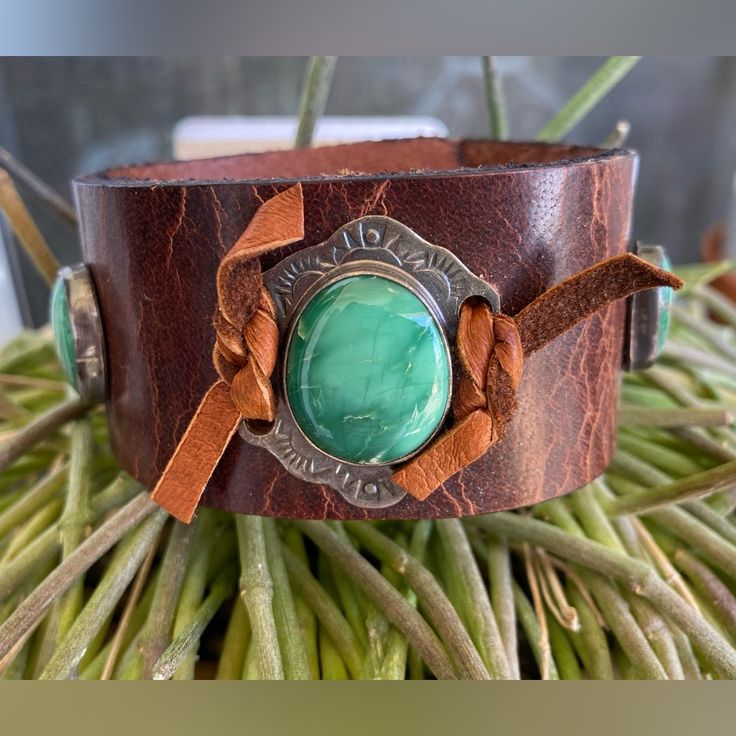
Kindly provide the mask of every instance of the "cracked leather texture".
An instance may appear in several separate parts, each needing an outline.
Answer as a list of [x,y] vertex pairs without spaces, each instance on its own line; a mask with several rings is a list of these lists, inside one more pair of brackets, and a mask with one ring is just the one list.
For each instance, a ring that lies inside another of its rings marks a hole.
[[[504,313],[513,315],[559,281],[627,249],[637,157],[631,152],[553,145],[414,139],[121,168],[75,181],[84,255],[96,285],[104,325],[109,381],[108,412],[113,449],[123,468],[152,489],[204,395],[217,377],[211,361],[217,266],[262,202],[300,180],[304,188],[305,240],[262,257],[265,270],[296,249],[319,244],[345,223],[368,214],[389,215],[414,230],[422,237],[455,252],[472,271],[496,286]],[[620,300],[528,357],[518,393],[519,406],[502,440],[422,502],[409,496],[390,508],[368,510],[351,505],[334,490],[295,479],[266,450],[250,446],[236,435],[231,441],[203,496],[204,505],[237,512],[288,517],[353,519],[447,517],[476,514],[528,505],[572,491],[600,474],[610,460],[614,447],[625,306]]]

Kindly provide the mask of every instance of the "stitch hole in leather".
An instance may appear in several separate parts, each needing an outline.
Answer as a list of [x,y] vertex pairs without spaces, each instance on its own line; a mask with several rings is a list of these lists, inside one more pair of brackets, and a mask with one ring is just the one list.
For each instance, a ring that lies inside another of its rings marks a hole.
[[274,422],[268,422],[263,420],[245,419],[244,422],[249,431],[254,435],[259,436],[264,436],[270,433],[274,426]]

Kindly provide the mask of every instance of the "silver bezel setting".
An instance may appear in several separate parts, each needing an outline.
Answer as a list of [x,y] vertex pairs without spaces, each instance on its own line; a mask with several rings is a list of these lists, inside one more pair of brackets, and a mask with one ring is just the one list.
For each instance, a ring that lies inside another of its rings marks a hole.
[[[659,289],[668,287],[657,287],[633,294],[628,301],[627,328],[625,347],[624,369],[631,371],[644,370],[652,366],[659,354],[659,332],[663,309],[669,309],[668,305],[663,304],[660,296]],[[665,247],[637,242],[634,248],[634,253],[647,262],[659,268],[668,268],[668,262]]]
[[106,366],[103,330],[96,294],[89,270],[83,263],[61,268],[58,275],[62,282],[67,302],[75,355],[75,367],[77,379],[77,390],[83,400],[91,404],[104,401],[106,397]]
[[[439,432],[445,421],[450,407],[453,387],[452,376],[452,356],[445,329],[444,317],[430,292],[421,284],[396,266],[378,261],[358,260],[337,266],[324,277],[316,281],[301,297],[291,313],[283,341],[283,346],[280,376],[282,401],[288,408],[292,421],[299,426],[290,404],[286,382],[287,376],[287,359],[295,329],[304,309],[316,295],[331,285],[347,277],[364,275],[381,277],[394,282],[406,288],[419,298],[434,319],[439,329],[448,368],[448,394],[441,418],[432,434],[415,450],[389,462],[371,463],[352,463],[352,465],[375,468],[384,465],[395,465],[407,460],[421,451]],[[339,462],[346,462],[332,455],[316,445],[305,434],[305,439],[318,451]]]
[[[268,430],[260,432],[243,421],[240,436],[251,444],[267,449],[294,475],[306,481],[329,486],[354,505],[369,508],[385,507],[397,503],[407,492],[391,481],[392,467],[412,455],[398,459],[389,464],[355,464],[334,457],[317,448],[304,434],[294,418],[286,398],[284,364],[294,326],[305,306],[322,289],[338,280],[354,275],[376,275],[393,280],[408,289],[425,304],[440,328],[450,367],[450,395],[452,386],[452,358],[450,346],[454,341],[461,304],[472,296],[486,299],[494,312],[500,311],[499,295],[490,285],[470,272],[459,259],[446,249],[427,242],[403,224],[384,216],[366,216],[343,226],[324,242],[288,256],[262,276],[274,302],[281,340],[280,394],[276,419]],[[412,456],[432,441],[431,436]],[[444,420],[438,424],[434,437],[444,424]]]

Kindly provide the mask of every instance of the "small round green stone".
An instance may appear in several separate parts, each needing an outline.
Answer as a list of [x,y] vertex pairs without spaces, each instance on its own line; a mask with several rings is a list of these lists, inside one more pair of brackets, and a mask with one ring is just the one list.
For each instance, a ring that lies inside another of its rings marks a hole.
[[424,303],[408,289],[391,280],[379,276],[362,275],[343,278],[319,291],[306,305],[295,326],[286,358],[286,392],[294,418],[307,437],[324,452],[345,461],[364,464],[391,463],[414,452],[432,436],[444,416],[450,393],[450,366],[440,328]]
[[56,352],[66,378],[77,389],[76,357],[69,313],[69,308],[64,281],[58,276],[52,290],[50,300],[50,321],[53,329]]

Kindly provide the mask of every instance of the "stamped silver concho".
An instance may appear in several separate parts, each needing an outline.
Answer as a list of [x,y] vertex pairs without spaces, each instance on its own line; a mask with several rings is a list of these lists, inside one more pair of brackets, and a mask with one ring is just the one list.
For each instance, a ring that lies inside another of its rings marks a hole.
[[[470,297],[477,296],[486,300],[494,312],[500,311],[499,295],[489,284],[474,275],[447,249],[428,243],[403,224],[385,216],[366,216],[343,226],[323,243],[297,252],[263,274],[264,282],[274,302],[282,343],[281,357],[285,356],[285,347],[294,320],[311,297],[335,279],[357,274],[400,275],[400,281],[430,308],[450,345],[454,343],[460,307]],[[268,449],[293,476],[332,488],[353,505],[369,508],[392,506],[404,497],[406,491],[391,481],[392,467],[384,465],[362,465],[339,460],[318,449],[304,434],[292,415],[282,385],[276,420],[267,432],[259,433],[246,422],[241,423],[240,436],[250,444]]]
[[[624,354],[624,368],[632,371],[643,370],[651,366],[662,351],[669,330],[670,312],[675,293],[671,287],[658,287],[633,294],[628,301],[627,327]],[[636,242],[634,248],[635,254],[653,265],[669,271],[672,265],[664,246]]]
[[81,398],[90,404],[104,401],[106,394],[106,363],[103,330],[99,307],[93,281],[87,266],[82,263],[60,268],[57,278],[64,293],[73,343],[73,355],[69,356],[71,364],[70,370],[74,372],[75,384]]

